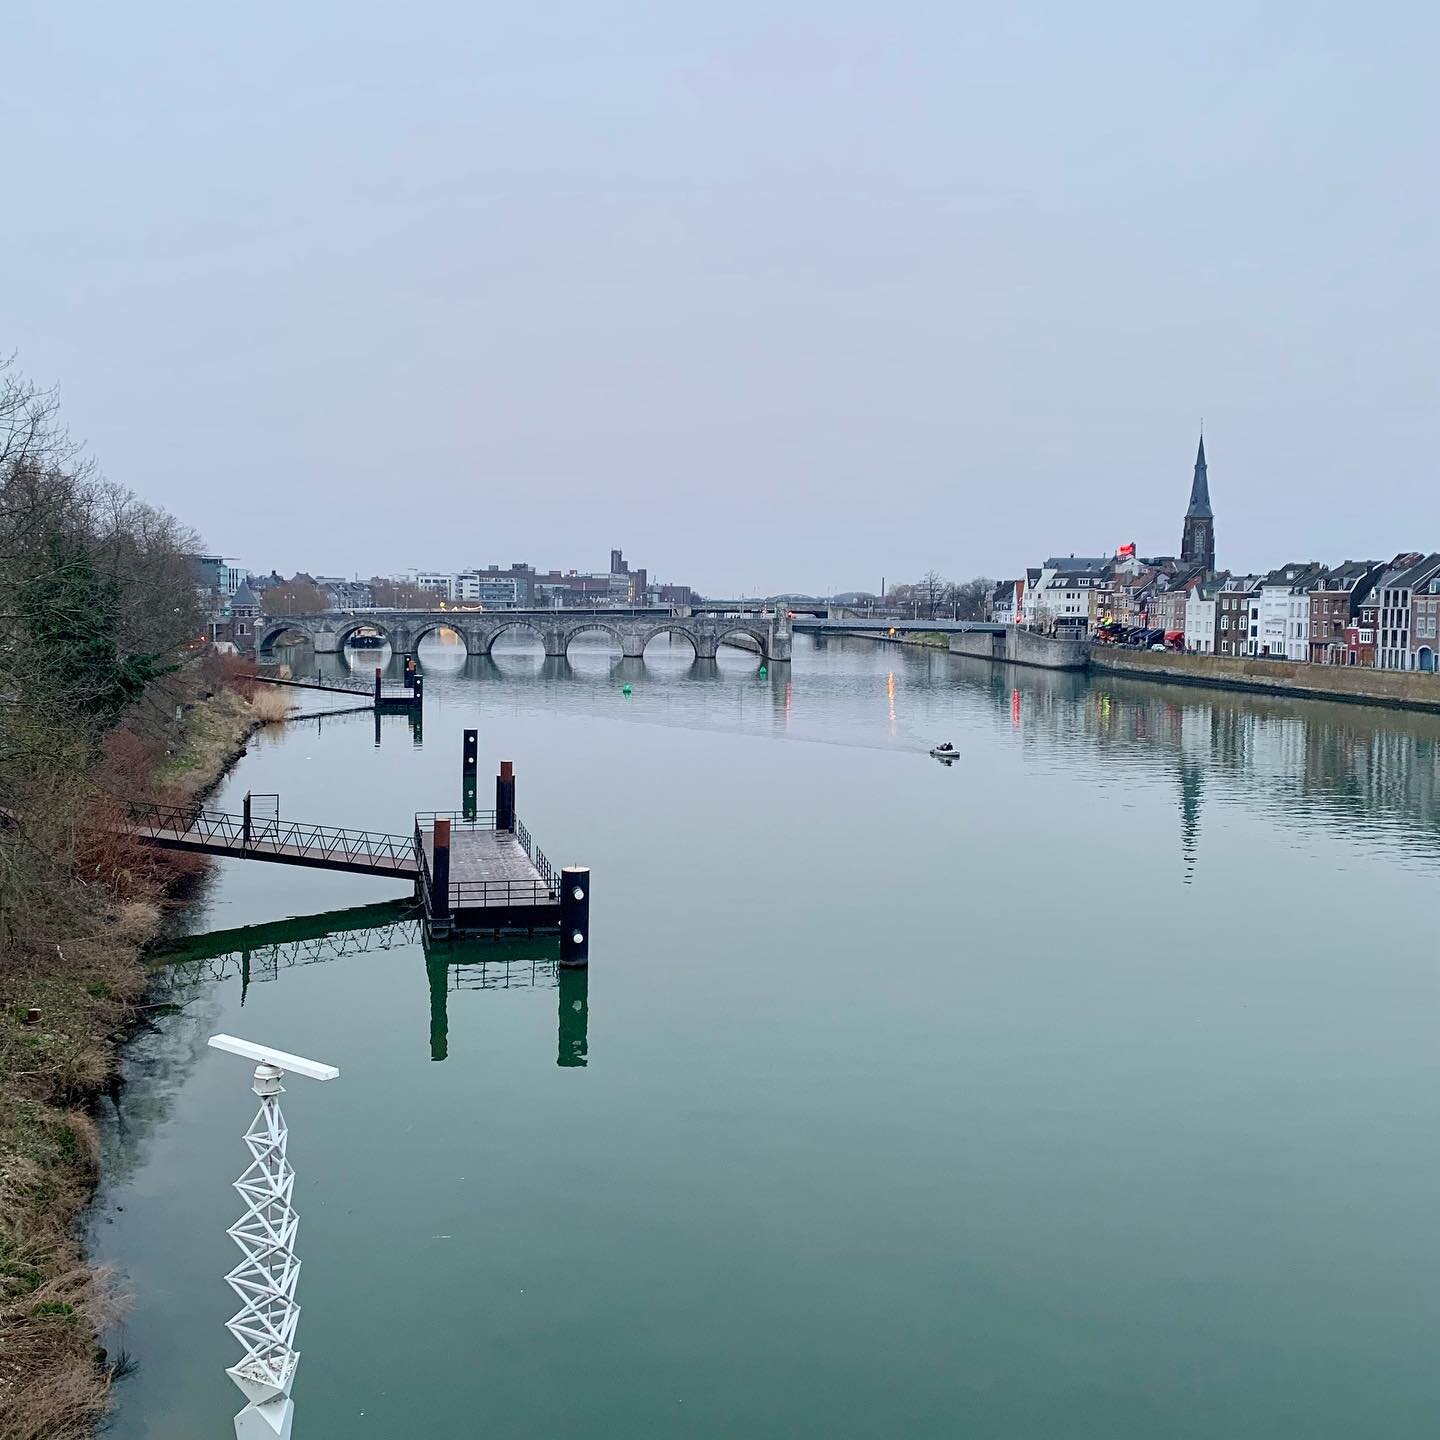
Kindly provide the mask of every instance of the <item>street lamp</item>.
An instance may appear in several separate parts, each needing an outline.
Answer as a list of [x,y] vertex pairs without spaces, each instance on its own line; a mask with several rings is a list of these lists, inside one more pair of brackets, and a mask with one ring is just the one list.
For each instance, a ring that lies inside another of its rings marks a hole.
[[284,1073],[289,1072],[325,1082],[339,1076],[338,1068],[221,1033],[208,1039],[210,1046],[257,1062],[252,1088],[261,1101],[260,1110],[244,1135],[252,1161],[234,1184],[245,1203],[245,1213],[228,1230],[245,1257],[224,1277],[241,1301],[241,1309],[225,1324],[246,1352],[241,1360],[226,1371],[249,1402],[234,1418],[236,1440],[290,1440],[294,1408],[290,1393],[300,1353],[293,1348],[300,1308],[294,1299],[300,1266],[294,1248],[299,1219],[292,1203],[295,1172],[287,1157],[288,1130],[279,1103]]

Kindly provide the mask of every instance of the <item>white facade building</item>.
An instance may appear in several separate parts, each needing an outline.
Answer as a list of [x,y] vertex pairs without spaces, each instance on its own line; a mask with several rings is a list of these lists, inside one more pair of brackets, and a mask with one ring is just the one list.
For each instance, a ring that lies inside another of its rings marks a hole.
[[1102,577],[1092,573],[1062,573],[1053,576],[1044,592],[1043,607],[1047,614],[1050,625],[1087,636],[1091,633],[1095,616],[1096,591],[1102,582]]
[[1213,585],[1196,585],[1187,596],[1184,619],[1184,644],[1188,652],[1203,654],[1214,654],[1217,611],[1216,599],[1217,587]]
[[453,573],[428,572],[413,570],[403,576],[393,577],[397,580],[407,581],[419,588],[432,591],[441,599],[450,600],[455,598],[455,577]]
[[1255,654],[1301,661],[1309,660],[1309,589],[1325,569],[1318,562],[1288,564],[1266,575],[1260,588],[1259,607],[1259,629]]

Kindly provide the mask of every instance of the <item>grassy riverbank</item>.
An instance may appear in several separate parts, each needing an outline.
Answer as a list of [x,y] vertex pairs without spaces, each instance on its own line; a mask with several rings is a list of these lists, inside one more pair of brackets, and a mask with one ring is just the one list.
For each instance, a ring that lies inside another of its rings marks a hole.
[[[68,1440],[88,1435],[104,1407],[116,1357],[103,1357],[94,1338],[114,1300],[101,1277],[84,1262],[74,1224],[99,1179],[97,1137],[88,1109],[114,1077],[118,1042],[140,1019],[146,980],[140,954],[160,923],[168,897],[197,860],[109,844],[79,846],[70,873],[55,873],[73,922],[40,954],[0,967],[0,1380],[0,1436],[5,1440]],[[201,796],[218,782],[256,728],[285,714],[285,698],[264,689],[251,700],[240,689],[195,674],[167,685],[166,704],[181,713],[136,776],[135,757],[113,767],[146,794],[174,801]]]

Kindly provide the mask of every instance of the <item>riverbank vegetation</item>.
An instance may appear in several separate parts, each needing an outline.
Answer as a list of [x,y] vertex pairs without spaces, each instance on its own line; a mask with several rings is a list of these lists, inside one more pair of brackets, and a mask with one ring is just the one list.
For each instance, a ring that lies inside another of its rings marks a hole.
[[72,1227],[97,1178],[97,1136],[85,1108],[113,1075],[116,1039],[132,1020],[144,982],[139,956],[183,864],[112,835],[107,825],[128,798],[178,799],[201,792],[217,778],[259,720],[245,693],[243,673],[202,649],[190,562],[196,541],[171,517],[103,479],[57,426],[53,396],[27,383],[12,366],[0,366],[0,1436],[7,1440],[63,1440],[88,1434],[102,1407],[112,1371],[94,1340],[107,1303],[103,1285],[84,1264]]

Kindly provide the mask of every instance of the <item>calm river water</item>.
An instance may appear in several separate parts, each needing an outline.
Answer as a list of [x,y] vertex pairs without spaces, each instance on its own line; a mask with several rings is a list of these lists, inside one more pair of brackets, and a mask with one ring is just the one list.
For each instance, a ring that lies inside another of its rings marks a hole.
[[[638,664],[577,645],[568,666],[515,650],[484,661],[427,641],[423,735],[402,715],[304,720],[257,739],[214,803],[278,791],[281,817],[407,831],[412,810],[459,808],[462,728],[479,726],[483,797],[500,758],[516,762],[519,812],[553,860],[594,867],[589,979],[557,976],[546,945],[456,947],[427,957],[403,911],[352,909],[406,897],[392,882],[220,861],[186,924],[198,933],[339,912],[250,937],[247,985],[238,940],[196,942],[164,982],[181,1009],[131,1048],[120,1107],[107,1123],[108,1181],[93,1217],[94,1246],[135,1298],[115,1343],[139,1363],[117,1390],[119,1440],[220,1440],[241,1400],[229,1381],[233,1190],[254,1105],[246,1063],[204,1048],[221,1029],[339,1064],[339,1082],[287,1086],[303,1260],[296,1440],[480,1435],[535,1440],[653,1437],[992,1437],[996,1440],[1427,1436],[1440,1413],[1440,885],[1440,719],[1006,669],[917,650],[799,639],[791,671],[733,651],[707,667],[661,642]],[[947,737],[961,754],[947,769],[924,752]]]

